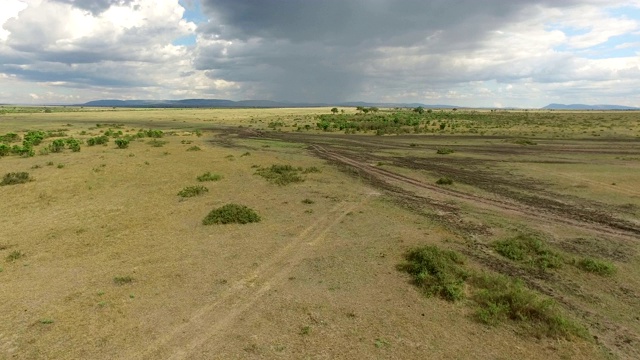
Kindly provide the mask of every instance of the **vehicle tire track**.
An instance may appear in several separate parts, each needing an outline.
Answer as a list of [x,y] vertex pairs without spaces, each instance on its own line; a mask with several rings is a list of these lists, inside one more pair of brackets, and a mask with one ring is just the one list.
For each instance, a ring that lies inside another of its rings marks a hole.
[[286,280],[291,270],[303,260],[311,254],[311,249],[322,241],[327,232],[340,222],[346,215],[365,203],[372,196],[377,193],[370,193],[357,202],[342,201],[332,208],[328,213],[306,228],[292,241],[280,250],[266,262],[243,278],[232,285],[220,298],[213,302],[205,305],[195,311],[189,320],[158,339],[141,352],[133,356],[126,356],[121,358],[152,359],[162,358],[169,359],[184,359],[199,347],[214,337],[218,335],[240,315],[249,310],[252,305],[273,288]]
[[318,144],[314,144],[309,147],[323,158],[333,160],[343,164],[351,166],[371,175],[386,181],[396,181],[442,194],[474,204],[483,206],[484,207],[488,206],[520,214],[524,216],[538,220],[543,220],[552,223],[559,223],[581,229],[588,229],[592,231],[608,235],[637,239],[640,233],[640,229],[634,228],[624,229],[608,227],[606,224],[597,224],[561,216],[555,213],[550,213],[543,209],[527,206],[523,204],[511,202],[504,199],[494,199],[473,195],[463,192],[428,184],[418,180],[367,164],[361,161],[355,160],[334,151],[328,150]]

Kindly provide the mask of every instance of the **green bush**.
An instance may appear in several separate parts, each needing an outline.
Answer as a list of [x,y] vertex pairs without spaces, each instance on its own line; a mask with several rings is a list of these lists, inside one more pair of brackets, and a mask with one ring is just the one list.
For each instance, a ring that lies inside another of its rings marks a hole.
[[577,266],[582,270],[588,272],[597,274],[603,276],[613,276],[616,272],[616,267],[612,263],[592,258],[583,258],[577,262]]
[[558,268],[562,266],[563,262],[563,258],[558,254],[549,249],[545,242],[534,235],[526,234],[521,234],[515,237],[494,242],[493,247],[499,254],[509,259],[519,262],[527,263],[543,269],[552,268]]
[[219,208],[212,210],[203,220],[203,225],[224,224],[229,224],[233,223],[244,224],[258,222],[261,220],[260,216],[253,210],[245,206],[231,203],[233,204],[227,204]]
[[56,139],[51,144],[50,143],[48,148],[51,153],[57,153],[62,152],[65,146],[65,140],[61,139]]
[[13,185],[25,183],[32,181],[28,172],[14,172],[12,173],[8,173],[4,175],[3,179],[0,183],[0,186]]
[[436,182],[436,184],[443,185],[449,185],[453,184],[453,180],[451,178],[447,177],[441,177],[443,178],[439,178]]
[[24,257],[25,255],[25,254],[18,250],[13,250],[6,258],[6,259],[8,262],[12,262]]
[[0,135],[0,142],[5,143],[9,143],[16,142],[20,141],[20,137],[18,134],[14,133],[8,133],[4,135]]
[[467,271],[461,266],[464,264],[464,258],[459,254],[453,251],[447,250],[442,250],[434,246],[426,246],[413,249],[405,254],[406,263],[400,265],[400,269],[412,275],[414,284],[418,286],[428,295],[436,295],[450,301],[454,301],[461,300],[464,296],[464,283],[468,275]]
[[217,174],[213,174],[210,172],[208,172],[196,177],[197,181],[201,182],[212,181],[218,181],[222,179],[222,176]]
[[26,133],[24,137],[24,141],[27,141],[36,146],[40,144],[47,136],[47,133],[46,133],[42,131],[29,131]]
[[114,141],[119,149],[124,149],[128,147],[130,141],[127,139],[123,139],[119,138]]
[[256,174],[261,176],[268,181],[278,185],[283,186],[292,183],[297,183],[305,181],[298,173],[303,169],[300,167],[295,168],[290,165],[273,165],[268,168],[261,168],[257,169]]
[[12,149],[9,145],[1,143],[0,144],[0,157],[9,155],[12,151]]
[[102,135],[104,136],[101,136],[90,138],[87,140],[87,145],[90,146],[100,145],[107,144],[109,140],[109,138],[110,137]]
[[208,188],[207,188],[203,186],[200,185],[196,186],[188,186],[184,188],[180,191],[178,192],[178,196],[185,197],[192,197],[200,195],[205,193],[209,191]]
[[202,149],[199,147],[194,145],[194,146],[189,147],[187,150],[188,151],[199,151]]
[[79,152],[80,150],[81,141],[77,139],[71,138],[69,138],[65,140],[66,144],[70,150],[71,149],[74,152]]

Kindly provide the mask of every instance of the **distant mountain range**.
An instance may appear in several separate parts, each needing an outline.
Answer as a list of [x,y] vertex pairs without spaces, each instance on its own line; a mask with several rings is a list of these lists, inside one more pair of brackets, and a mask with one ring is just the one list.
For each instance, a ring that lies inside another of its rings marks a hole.
[[563,104],[557,104],[553,103],[546,106],[541,109],[554,110],[640,110],[640,108],[636,107],[623,106],[617,105],[597,105],[575,104],[571,104],[567,105]]
[[[447,105],[430,105],[418,103],[381,103],[359,102],[325,103],[299,103],[282,101],[260,100],[250,100],[236,101],[221,99],[184,99],[182,100],[100,100],[92,101],[76,106],[99,107],[150,108],[280,108],[303,107],[326,107],[330,106],[347,107],[369,107],[392,108],[396,107],[405,108],[415,108],[420,106],[424,108],[443,109],[466,108],[461,106]],[[550,110],[640,110],[640,108],[634,107],[616,105],[554,104],[549,104],[541,109]]]
[[413,108],[421,106],[425,108],[457,108],[457,106],[445,105],[428,105],[417,103],[380,103],[358,102],[328,103],[298,103],[281,101],[259,100],[250,100],[236,101],[220,99],[186,99],[182,100],[100,100],[92,101],[82,104],[78,104],[78,106],[96,107],[119,107],[142,108],[279,108],[302,107],[325,107],[330,106],[353,107],[363,106],[364,107],[406,107]]

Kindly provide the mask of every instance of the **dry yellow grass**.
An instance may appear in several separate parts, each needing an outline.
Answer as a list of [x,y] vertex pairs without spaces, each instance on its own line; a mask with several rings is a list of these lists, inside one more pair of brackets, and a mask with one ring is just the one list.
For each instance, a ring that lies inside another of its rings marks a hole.
[[[26,184],[0,187],[0,294],[0,358],[111,359],[210,358],[532,358],[603,358],[603,352],[592,341],[537,339],[519,335],[513,326],[487,327],[474,321],[469,307],[423,296],[396,267],[406,250],[416,245],[464,243],[460,235],[443,224],[397,205],[384,191],[344,173],[308,152],[306,146],[269,140],[236,139],[231,146],[212,130],[199,137],[190,131],[216,125],[264,127],[278,117],[292,123],[298,117],[311,121],[313,114],[327,113],[329,109],[227,110],[127,110],[68,113],[3,115],[0,133],[25,129],[68,129],[70,135],[83,138],[100,133],[95,123],[125,123],[126,129],[153,128],[176,131],[181,135],[165,136],[163,147],[152,147],[147,140],[133,140],[128,149],[117,149],[112,141],[106,146],[82,147],[81,151],[22,158],[11,156],[0,159],[0,174],[27,170],[35,180]],[[244,225],[205,226],[200,223],[209,210],[228,203],[246,204],[263,216],[260,223]],[[280,187],[254,175],[253,165],[268,166],[275,163],[318,168],[323,172],[306,174],[306,182]],[[180,188],[202,184],[210,189],[205,195],[184,199],[176,195]],[[195,178],[208,171],[224,176],[221,181],[200,183]],[[630,273],[622,277],[637,283],[635,263],[620,265]],[[5,259],[14,250],[25,256],[12,262]],[[116,284],[115,277],[132,277],[132,283]],[[583,171],[582,178],[600,182],[604,180]],[[631,310],[614,301],[616,309],[626,314]],[[488,219],[471,212],[468,217],[480,222]],[[202,151],[185,151],[196,144]],[[472,260],[471,267],[483,268]]]

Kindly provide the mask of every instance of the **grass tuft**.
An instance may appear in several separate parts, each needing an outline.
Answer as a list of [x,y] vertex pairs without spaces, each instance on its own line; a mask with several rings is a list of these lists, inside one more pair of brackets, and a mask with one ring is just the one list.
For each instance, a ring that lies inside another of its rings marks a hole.
[[26,255],[24,253],[18,250],[13,250],[6,258],[6,259],[8,262],[12,262],[22,258]]
[[182,197],[185,198],[190,197],[194,197],[208,192],[209,191],[206,187],[199,185],[195,186],[188,186],[179,191],[177,195]]
[[436,151],[437,154],[442,154],[446,155],[447,154],[451,154],[455,152],[456,151],[450,148],[438,148]]
[[13,173],[9,173],[5,174],[1,182],[0,181],[0,186],[13,185],[26,183],[32,180],[29,173],[27,172],[15,172]]
[[113,280],[114,284],[119,285],[123,285],[132,283],[134,279],[130,276],[129,275],[125,276],[118,276],[113,278]]
[[447,177],[441,177],[443,178],[439,178],[436,182],[436,184],[441,185],[452,185],[454,181],[451,178]]
[[222,179],[222,176],[217,174],[213,174],[210,172],[208,172],[196,177],[197,181],[201,182],[212,181],[218,181]]
[[219,208],[212,210],[203,220],[203,225],[224,224],[230,224],[234,223],[241,224],[253,223],[261,221],[260,216],[253,210],[245,206],[231,203],[232,204],[227,204]]
[[603,276],[613,276],[616,272],[616,267],[612,263],[605,261],[592,258],[583,258],[576,263],[577,267],[583,271],[592,273]]

